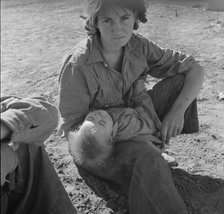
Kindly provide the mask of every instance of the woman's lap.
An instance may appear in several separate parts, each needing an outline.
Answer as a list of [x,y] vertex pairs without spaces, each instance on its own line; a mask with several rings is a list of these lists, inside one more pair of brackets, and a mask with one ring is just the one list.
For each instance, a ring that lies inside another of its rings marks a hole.
[[[138,213],[144,214],[149,213],[163,213],[170,214],[180,210],[186,209],[184,203],[174,185],[171,173],[165,160],[162,158],[160,150],[149,141],[147,141],[147,136],[140,136],[130,140],[130,141],[118,143],[115,146],[114,153],[111,158],[106,161],[104,165],[96,169],[87,169],[88,171],[100,177],[114,182],[120,184],[121,190],[129,196],[129,214]],[[168,208],[171,211],[167,211]]]

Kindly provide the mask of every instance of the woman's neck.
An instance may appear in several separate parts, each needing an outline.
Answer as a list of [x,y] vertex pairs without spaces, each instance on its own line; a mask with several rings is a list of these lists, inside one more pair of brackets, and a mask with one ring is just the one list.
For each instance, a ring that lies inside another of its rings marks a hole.
[[124,49],[124,48],[119,49],[121,50],[111,51],[106,51],[102,50],[104,58],[105,58],[110,67],[118,71],[119,72],[121,72],[122,68],[123,61]]
[[101,43],[102,52],[106,55],[113,55],[114,54],[115,55],[121,53],[123,51],[123,47],[119,48],[113,47],[109,47],[105,45],[104,45]]

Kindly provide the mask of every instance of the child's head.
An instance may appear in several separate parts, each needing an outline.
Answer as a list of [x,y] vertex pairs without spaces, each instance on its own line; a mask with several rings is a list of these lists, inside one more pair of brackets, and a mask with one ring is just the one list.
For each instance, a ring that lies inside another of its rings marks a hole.
[[69,150],[71,154],[74,158],[74,161],[78,164],[87,166],[92,167],[102,164],[105,159],[109,157],[111,153],[113,148],[112,141],[113,125],[113,121],[109,114],[105,111],[101,110],[97,110],[89,113],[86,117],[83,123],[80,128],[77,132],[71,132],[68,134],[68,138],[70,146]]
[[94,34],[97,30],[98,21],[100,13],[102,15],[107,14],[112,12],[116,13],[118,8],[119,8],[125,11],[128,10],[132,11],[135,15],[135,20],[133,26],[134,30],[138,29],[138,23],[140,22],[144,23],[147,22],[146,13],[147,8],[148,4],[148,0],[88,0],[87,3],[87,11],[88,15],[86,25],[86,30],[87,30],[89,34]]

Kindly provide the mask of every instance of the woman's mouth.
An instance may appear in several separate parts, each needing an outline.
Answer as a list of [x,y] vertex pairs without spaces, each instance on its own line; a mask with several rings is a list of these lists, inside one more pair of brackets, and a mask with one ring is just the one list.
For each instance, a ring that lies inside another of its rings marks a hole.
[[125,38],[124,36],[116,36],[118,37],[113,37],[114,40],[117,40]]

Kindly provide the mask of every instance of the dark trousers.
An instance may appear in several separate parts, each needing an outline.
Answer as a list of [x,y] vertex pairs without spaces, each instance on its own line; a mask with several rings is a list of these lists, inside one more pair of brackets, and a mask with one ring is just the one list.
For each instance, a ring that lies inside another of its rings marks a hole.
[[[186,214],[187,210],[184,202],[177,190],[174,184],[170,169],[168,165],[161,155],[161,151],[157,148],[148,140],[147,136],[139,136],[130,140],[115,144],[114,153],[111,158],[106,161],[104,165],[96,169],[86,169],[90,172],[98,176],[118,183],[124,191],[128,194],[129,208],[129,214]],[[161,121],[171,107],[181,90],[184,82],[184,75],[178,75],[161,81],[153,87],[153,89],[148,92],[152,98],[156,111]],[[183,133],[190,133],[197,132],[199,127],[198,122],[196,100],[189,106],[186,112]]]
[[19,161],[19,165],[16,170],[16,171],[8,175],[9,182],[4,185],[1,189],[1,214],[60,214],[64,213],[69,214],[75,214],[77,213],[66,192],[53,166],[50,161],[46,152],[43,146],[32,144],[20,144],[19,148],[16,152]]
[[[185,77],[182,73],[173,77],[170,77],[163,80],[157,83],[152,89],[148,91],[148,93],[151,97],[157,114],[161,121],[163,120],[163,119],[167,114],[170,110],[172,106],[179,94],[183,86]],[[197,105],[196,98],[187,109],[185,113],[184,120],[184,126],[182,132],[182,134],[186,134],[198,132],[199,130],[199,124],[197,110]]]

